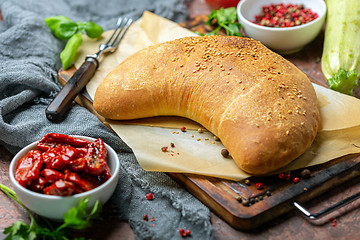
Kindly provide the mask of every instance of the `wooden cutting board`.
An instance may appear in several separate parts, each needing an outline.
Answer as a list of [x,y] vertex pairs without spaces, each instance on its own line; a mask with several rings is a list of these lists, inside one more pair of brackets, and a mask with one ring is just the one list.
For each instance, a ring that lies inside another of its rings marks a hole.
[[[301,169],[290,173],[291,176],[289,180],[281,179],[277,176],[261,177],[253,177],[237,182],[211,177],[190,174],[168,173],[175,181],[185,188],[206,205],[215,213],[234,227],[239,229],[248,230],[255,228],[268,221],[293,209],[293,202],[303,203],[315,197],[332,188],[360,175],[360,156],[357,154],[342,157],[322,165],[310,168],[311,177],[307,179],[301,179]],[[85,107],[90,111],[99,117],[100,120],[106,123],[105,119],[96,113],[92,106],[91,100],[80,94],[76,99],[76,102]],[[62,70],[59,71],[59,79],[62,86],[68,80],[76,70],[74,66],[66,71]],[[259,191],[256,187],[256,183],[262,183],[265,187]],[[300,182],[295,184],[292,179],[299,176]]]
[[[339,158],[322,165],[309,168],[311,176],[305,179],[301,178],[301,173],[302,169],[290,172],[290,180],[281,179],[277,176],[261,177],[253,177],[237,182],[211,177],[190,174],[168,173],[172,178],[185,188],[207,206],[215,213],[235,228],[245,230],[253,229],[270,220],[294,209],[293,202],[303,203],[318,196],[326,191],[351,179],[360,175],[360,154],[355,155],[350,155]],[[212,29],[205,25],[206,16],[200,16],[183,24],[182,25],[194,31],[207,32]],[[100,120],[106,124],[105,119],[96,113],[92,106],[92,101],[83,95],[79,95],[75,101],[86,108],[97,116]],[[59,71],[59,80],[62,85],[72,76],[76,69],[73,67],[65,71],[61,69]],[[262,183],[264,188],[259,191],[256,187],[256,183]],[[292,182],[294,177],[299,177],[301,182],[297,183]],[[324,86],[324,80],[313,81]]]

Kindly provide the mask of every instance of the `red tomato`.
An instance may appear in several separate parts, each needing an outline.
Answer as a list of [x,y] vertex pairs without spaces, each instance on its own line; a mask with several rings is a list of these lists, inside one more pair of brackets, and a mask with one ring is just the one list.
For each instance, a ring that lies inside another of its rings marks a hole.
[[232,7],[236,7],[238,3],[241,0],[206,0],[207,4],[209,4],[212,8],[217,9],[222,8],[220,7],[227,8]]

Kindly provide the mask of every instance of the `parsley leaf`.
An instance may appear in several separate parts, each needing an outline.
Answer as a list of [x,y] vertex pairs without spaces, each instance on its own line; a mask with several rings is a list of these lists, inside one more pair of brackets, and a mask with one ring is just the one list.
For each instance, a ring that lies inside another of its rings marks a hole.
[[226,35],[231,36],[242,36],[240,32],[241,25],[237,20],[237,14],[236,9],[235,7],[232,7],[228,8],[221,8],[218,10],[213,9],[208,18],[206,25],[214,26],[218,26],[212,31],[206,35],[216,35],[221,29],[225,29]]
[[[66,240],[70,239],[71,234],[70,229],[83,229],[87,228],[91,226],[91,220],[92,220],[98,217],[102,208],[102,204],[98,201],[96,201],[94,206],[89,214],[87,206],[90,199],[87,198],[83,199],[79,202],[78,206],[72,208],[66,213],[64,213],[64,223],[55,229],[51,224],[46,218],[42,218],[43,222],[45,222],[46,226],[41,225],[36,222],[34,216],[26,206],[25,207],[18,198],[15,192],[9,188],[1,184],[0,183],[0,188],[3,192],[22,206],[28,213],[31,219],[30,226],[24,222],[20,221],[15,222],[12,226],[5,228],[3,232],[7,237],[3,240],[10,240],[14,239],[21,240],[47,239],[60,240]],[[79,240],[84,240],[84,238],[75,238]]]
[[94,206],[91,212],[88,214],[86,210],[89,199],[87,198],[82,200],[81,200],[77,207],[74,207],[70,209],[67,213],[64,213],[64,224],[59,227],[59,229],[65,228],[80,229],[84,229],[91,226],[91,220],[97,217],[98,217],[102,207],[100,203],[97,201]]
[[8,236],[3,240],[10,240],[14,239],[25,240],[32,240],[36,239],[36,231],[33,230],[35,229],[31,229],[31,227],[25,223],[21,221],[16,221],[13,225],[4,229],[3,233]]

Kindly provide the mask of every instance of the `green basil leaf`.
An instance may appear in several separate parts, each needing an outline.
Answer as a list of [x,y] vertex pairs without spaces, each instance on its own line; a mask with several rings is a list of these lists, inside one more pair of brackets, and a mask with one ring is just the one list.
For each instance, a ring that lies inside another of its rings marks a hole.
[[64,70],[68,69],[72,64],[75,58],[77,50],[81,44],[82,42],[82,37],[81,33],[76,33],[69,39],[64,49],[61,53],[60,56]]
[[85,27],[84,22],[79,21],[78,23],[77,21],[77,27],[78,25],[79,32],[83,33],[85,31]]
[[54,35],[58,38],[62,40],[66,40],[70,38],[76,33],[78,32],[78,26],[75,22],[71,21],[72,22],[60,22],[54,32]]
[[89,36],[91,38],[96,38],[100,37],[103,32],[103,30],[101,26],[95,23],[90,21],[85,21],[87,22],[81,22],[82,25],[88,37]]
[[58,38],[63,40],[67,40],[68,39],[74,34],[78,31],[78,27],[76,23],[65,16],[60,15],[58,16],[46,18],[44,19],[47,25],[53,34]]
[[71,22],[73,21],[68,18],[64,16],[60,15],[59,16],[55,16],[46,18],[44,20],[52,32],[55,30],[60,22]]

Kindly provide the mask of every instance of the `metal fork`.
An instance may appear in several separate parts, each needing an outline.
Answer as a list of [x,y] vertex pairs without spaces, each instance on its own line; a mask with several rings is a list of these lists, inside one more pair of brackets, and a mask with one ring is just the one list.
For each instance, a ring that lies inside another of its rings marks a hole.
[[45,110],[46,116],[50,121],[58,121],[63,119],[70,108],[71,105],[76,96],[77,96],[86,85],[95,73],[104,54],[105,53],[111,53],[115,51],[118,47],[120,42],[123,38],[128,29],[132,22],[132,19],[128,18],[122,18],[120,17],[117,22],[115,31],[106,43],[101,44],[99,47],[99,51],[95,54],[86,56],[84,63],[80,67],[69,80],[62,88]]

